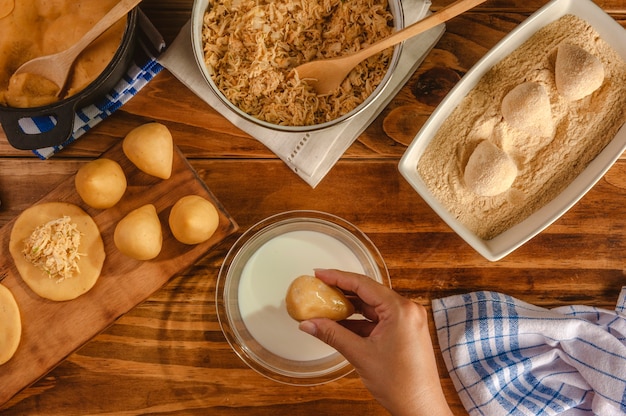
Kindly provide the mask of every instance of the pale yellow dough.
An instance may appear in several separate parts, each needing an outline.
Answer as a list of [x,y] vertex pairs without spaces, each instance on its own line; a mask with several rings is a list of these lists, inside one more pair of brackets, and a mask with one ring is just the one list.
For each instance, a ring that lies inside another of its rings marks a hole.
[[15,70],[25,62],[34,58],[61,52],[74,44],[120,0],[19,0],[0,0],[0,105],[10,107],[34,107],[48,105],[79,93],[96,80],[109,64],[120,46],[126,27],[126,17],[122,18],[80,53],[74,62],[72,70],[66,84],[67,92],[57,96],[58,88],[54,83],[38,75],[26,73],[14,75]]
[[123,140],[123,151],[127,158],[140,170],[150,175],[163,179],[167,179],[171,176],[173,164],[173,138],[168,128],[164,124],[154,122],[142,125],[130,131]]
[[21,319],[18,304],[9,289],[0,284],[0,365],[4,364],[12,358],[16,351],[20,343],[22,327],[21,326]]
[[345,319],[354,313],[354,307],[352,304],[339,289],[329,286],[315,276],[305,275],[297,277],[290,285],[286,297],[286,306],[288,314],[294,319],[300,321],[315,318],[326,318],[338,321]]
[[175,203],[171,210],[168,221],[172,233],[177,240],[182,243],[191,245],[201,243],[209,239],[215,232],[219,224],[219,215],[217,210],[211,202],[204,198],[198,195],[189,195],[181,198]]
[[[91,217],[78,206],[63,202],[49,202],[35,205],[25,210],[16,220],[11,232],[9,250],[22,279],[37,295],[55,301],[64,301],[74,299],[90,290],[96,283],[100,274],[105,258],[104,245],[98,227]],[[26,260],[23,254],[24,242],[37,227],[64,216],[69,216],[82,235],[78,251],[83,254],[78,262],[80,273],[59,282],[55,279],[51,278],[42,270]]]
[[120,252],[136,260],[149,260],[157,257],[161,250],[163,241],[161,224],[157,213],[156,208],[153,204],[146,204],[130,212],[122,219],[118,223],[114,231],[114,243]]

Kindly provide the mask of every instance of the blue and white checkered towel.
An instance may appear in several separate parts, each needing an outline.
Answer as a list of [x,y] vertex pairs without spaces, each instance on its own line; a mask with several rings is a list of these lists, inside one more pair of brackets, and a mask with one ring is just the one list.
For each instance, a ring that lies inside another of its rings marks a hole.
[[[134,59],[126,73],[115,87],[107,94],[92,104],[77,111],[75,117],[73,133],[68,140],[58,146],[32,150],[41,159],[47,159],[69,145],[118,109],[128,101],[164,68],[157,61],[157,55],[164,49],[165,45],[160,35],[144,14],[140,13],[138,17],[138,46],[135,50]],[[26,134],[36,134],[42,131],[47,131],[54,126],[55,118],[48,116],[43,117],[27,118],[20,120],[20,126]]]
[[571,306],[548,309],[535,306],[503,294],[492,292],[478,292],[433,300],[432,305],[439,343],[445,363],[464,406],[471,415],[626,415],[626,286],[621,291],[615,312],[584,306]]

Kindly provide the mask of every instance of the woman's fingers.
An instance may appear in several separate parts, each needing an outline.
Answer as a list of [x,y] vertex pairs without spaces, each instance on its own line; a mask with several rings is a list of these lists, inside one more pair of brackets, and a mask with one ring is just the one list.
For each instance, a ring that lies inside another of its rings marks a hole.
[[353,304],[356,313],[360,314],[370,321],[378,323],[379,319],[376,309],[365,303],[359,298],[355,296],[347,296],[347,299]]
[[389,288],[366,276],[355,273],[342,271],[331,269],[315,269],[315,276],[330,286],[335,286],[346,292],[351,292],[359,298],[366,304],[375,309],[379,305],[393,300],[395,296],[399,296]]
[[312,335],[334,348],[340,353],[349,361],[354,364],[359,363],[360,359],[359,355],[360,345],[364,342],[362,337],[356,333],[334,321],[324,318],[316,318],[301,322],[299,326],[300,330]]
[[376,323],[374,322],[363,320],[355,320],[349,319],[347,320],[339,321],[338,323],[345,328],[346,328],[353,332],[362,337],[368,337],[376,326]]

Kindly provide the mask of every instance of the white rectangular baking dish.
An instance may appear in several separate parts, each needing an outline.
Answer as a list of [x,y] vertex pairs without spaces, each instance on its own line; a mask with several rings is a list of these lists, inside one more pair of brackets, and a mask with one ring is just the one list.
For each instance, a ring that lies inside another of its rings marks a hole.
[[521,222],[490,240],[482,239],[459,222],[431,193],[417,171],[417,165],[427,146],[442,124],[460,102],[479,81],[488,70],[520,46],[541,28],[567,14],[575,15],[588,22],[621,57],[626,61],[626,31],[612,18],[590,0],[553,0],[533,14],[505,37],[478,62],[474,65],[439,105],[418,133],[399,162],[399,170],[403,176],[429,205],[456,233],[485,258],[491,261],[500,260],[541,232],[565,213],[585,195],[616,161],[626,148],[626,126],[622,126],[614,138],[574,181],[557,197]]

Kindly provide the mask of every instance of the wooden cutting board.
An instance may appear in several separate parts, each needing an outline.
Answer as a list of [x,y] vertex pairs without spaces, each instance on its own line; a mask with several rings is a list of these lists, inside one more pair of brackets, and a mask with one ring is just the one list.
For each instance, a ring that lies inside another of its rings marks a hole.
[[[4,403],[25,387],[29,386],[47,373],[68,356],[166,283],[170,278],[193,264],[220,242],[237,230],[237,225],[192,168],[176,146],[175,150],[172,176],[166,180],[155,178],[140,171],[124,156],[120,141],[102,156],[117,161],[122,167],[127,177],[128,187],[121,201],[114,207],[104,210],[92,209],[82,202],[74,187],[74,177],[70,178],[53,190],[38,202],[61,201],[77,204],[92,216],[99,228],[104,242],[106,256],[101,275],[96,284],[90,291],[76,299],[64,302],[53,302],[40,297],[30,290],[20,277],[9,253],[9,239],[15,219],[0,229],[0,249],[3,254],[0,260],[0,283],[9,288],[19,305],[22,321],[22,338],[17,351],[11,360],[0,366],[0,404]],[[113,244],[113,234],[116,224],[130,211],[148,203],[155,204],[161,221],[163,233],[163,243],[162,250],[158,257],[149,261],[138,261],[121,254]],[[180,243],[173,237],[166,222],[172,205],[181,197],[190,194],[201,195],[214,203],[220,215],[219,227],[209,241],[193,246]]]

